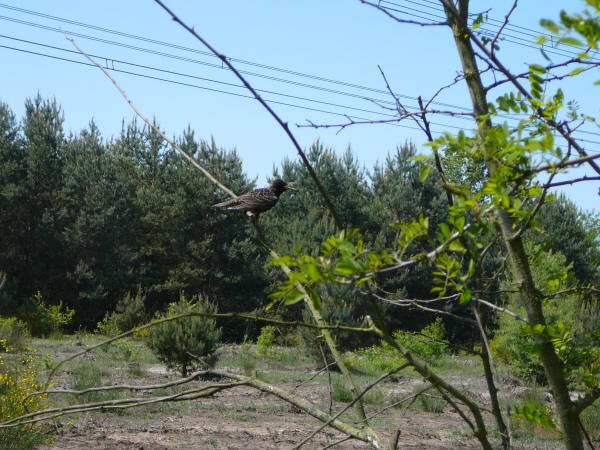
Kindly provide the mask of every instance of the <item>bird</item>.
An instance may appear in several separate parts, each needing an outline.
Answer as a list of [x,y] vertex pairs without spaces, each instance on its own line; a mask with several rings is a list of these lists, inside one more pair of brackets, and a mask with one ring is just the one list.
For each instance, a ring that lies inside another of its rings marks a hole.
[[213,207],[218,207],[225,208],[232,211],[241,211],[252,217],[258,218],[260,214],[269,210],[275,206],[278,201],[281,194],[287,190],[294,188],[290,187],[296,182],[286,182],[280,179],[274,179],[268,187],[255,189],[251,191],[229,200],[213,205]]

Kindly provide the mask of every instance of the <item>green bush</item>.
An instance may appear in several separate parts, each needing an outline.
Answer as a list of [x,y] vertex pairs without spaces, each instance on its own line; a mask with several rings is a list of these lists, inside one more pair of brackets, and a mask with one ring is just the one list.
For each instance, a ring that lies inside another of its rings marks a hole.
[[8,347],[13,351],[21,351],[25,349],[30,338],[29,330],[26,324],[22,321],[14,317],[7,318],[0,318],[0,339],[5,341],[5,348]]
[[[445,329],[442,321],[439,317],[435,322],[425,327],[418,333],[412,333],[401,331],[394,332],[393,336],[396,341],[415,355],[426,360],[434,365],[440,357],[449,351],[449,347],[445,342]],[[386,342],[382,342],[381,344],[363,348],[353,352],[352,356],[347,359],[347,363],[352,367],[371,373],[379,373],[389,371],[403,364],[405,360],[401,354],[394,348]]]
[[[190,369],[212,366],[216,360],[215,350],[221,336],[222,330],[216,326],[216,320],[212,318],[194,316],[190,316],[162,323],[150,328],[146,341],[147,345],[155,354],[157,358],[169,368],[179,370],[182,376],[186,376]],[[193,312],[200,313],[216,313],[216,307],[199,295],[196,301],[188,300],[182,295],[178,302],[169,304],[166,314],[154,316],[158,319],[170,317]]]
[[[4,422],[31,412],[44,408],[46,395],[31,395],[32,393],[41,391],[45,388],[39,380],[41,372],[39,363],[33,356],[23,353],[15,355],[7,355],[5,351],[14,349],[6,347],[6,342],[0,338],[0,422]],[[31,424],[8,428],[0,428],[0,449],[26,450],[40,448],[41,444],[48,439],[48,431],[45,426],[40,427]]]
[[346,359],[346,363],[351,367],[369,373],[378,373],[387,372],[402,365],[406,360],[402,356],[395,348],[384,342],[380,345],[376,345],[367,347],[354,351],[350,357]]
[[[338,402],[347,403],[351,402],[354,398],[351,390],[344,379],[340,377],[334,377],[332,381],[332,399]],[[373,388],[363,395],[362,400],[364,404],[375,405],[381,405],[385,399],[385,395],[381,389]],[[359,388],[359,392],[362,392],[362,388]]]
[[[79,360],[72,368],[71,373],[72,381],[71,388],[74,390],[83,390],[112,384],[112,380],[111,373],[97,361],[83,360]],[[98,402],[118,399],[124,397],[121,391],[112,390],[110,391],[93,391],[77,396],[73,396],[69,399],[72,404]],[[123,414],[125,410],[112,410],[119,414]]]
[[118,301],[115,307],[115,311],[111,315],[117,328],[122,331],[128,331],[146,322],[149,318],[145,306],[145,295],[140,287],[134,296],[130,293],[129,293]]
[[[598,318],[598,305],[586,305],[582,298],[575,292],[569,292],[545,299],[543,307],[548,327],[546,332],[550,335],[557,352],[567,370],[569,381],[575,385],[583,383],[589,373],[594,373],[600,370],[600,349],[596,343],[585,335],[597,327],[597,322],[590,322],[589,317]],[[493,354],[500,360],[510,365],[519,377],[541,383],[546,383],[545,372],[536,351],[536,344],[532,335],[532,330],[525,324],[506,315],[499,315],[499,328],[490,344]],[[528,245],[527,250],[532,256],[532,273],[537,286],[544,292],[554,292],[574,287],[578,284],[571,274],[571,266],[567,264],[565,256],[560,253],[543,250],[540,246]],[[525,317],[525,310],[518,295],[512,295],[507,298],[508,309]]]
[[258,356],[267,357],[269,358],[273,356],[275,352],[274,346],[276,337],[275,334],[278,328],[269,325],[262,328],[260,334],[257,339],[256,347]]
[[535,386],[521,394],[515,398],[511,399],[509,403],[510,407],[511,429],[513,437],[517,439],[530,439],[534,438],[543,439],[557,439],[561,437],[556,428],[552,412],[548,404],[544,401],[544,392]]
[[582,424],[590,436],[592,440],[600,440],[600,401],[596,401],[596,402],[586,409],[581,413],[580,418]]
[[112,314],[106,314],[102,320],[97,323],[96,329],[96,333],[100,334],[100,335],[112,337],[117,336],[123,332],[117,327],[117,326]]
[[47,337],[54,333],[60,333],[64,327],[72,321],[75,311],[72,309],[63,305],[62,301],[55,305],[49,305],[45,304],[40,293],[38,293],[26,300],[16,311],[16,316],[27,324],[32,336],[39,337]]
[[117,336],[123,332],[128,331],[148,321],[149,317],[145,307],[145,295],[140,287],[134,295],[128,293],[118,301],[113,312],[105,315],[102,321],[98,322],[96,329],[97,333],[107,336]]
[[449,351],[449,347],[446,341],[446,331],[442,319],[438,317],[434,322],[425,327],[418,333],[410,333],[402,331],[397,331],[393,333],[394,339],[401,345],[406,348],[412,353],[432,363],[438,359]]
[[431,413],[440,414],[442,413],[446,405],[446,401],[438,395],[433,394],[425,392],[423,392],[423,388],[420,388],[420,392],[415,392],[419,394],[417,401],[419,406],[422,411]]

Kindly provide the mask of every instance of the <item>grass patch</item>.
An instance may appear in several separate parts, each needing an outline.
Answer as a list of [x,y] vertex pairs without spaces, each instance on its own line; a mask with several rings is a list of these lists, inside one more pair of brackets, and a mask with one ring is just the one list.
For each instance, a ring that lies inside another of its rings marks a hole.
[[596,401],[596,402],[586,409],[581,413],[580,418],[582,424],[590,436],[592,440],[600,440],[600,401]]
[[[338,402],[347,403],[351,402],[354,398],[350,388],[346,384],[345,380],[340,377],[335,377],[332,382],[332,399]],[[369,390],[362,398],[364,404],[371,405],[383,405],[385,398],[385,394],[381,389],[374,387]],[[360,389],[361,393],[362,389]]]
[[[110,373],[94,361],[80,360],[73,366],[71,375],[72,379],[71,389],[79,391],[110,384]],[[72,404],[87,403],[92,403],[119,399],[124,397],[124,392],[113,390],[111,391],[89,392],[84,394],[71,396],[68,401]],[[126,414],[128,410],[126,409],[109,410],[119,414]]]
[[551,418],[552,414],[549,406],[547,406],[544,400],[544,393],[534,385],[532,388],[527,390],[508,403],[511,409],[511,431],[514,439],[520,442],[527,443],[540,443],[559,440],[561,436],[559,432],[555,430],[541,425],[541,420],[533,421],[516,416],[520,410],[534,411],[528,415],[539,417],[546,416]]
[[446,405],[446,401],[442,398],[438,396],[431,394],[426,393],[422,393],[418,398],[418,403],[421,409],[425,412],[438,414],[442,413]]

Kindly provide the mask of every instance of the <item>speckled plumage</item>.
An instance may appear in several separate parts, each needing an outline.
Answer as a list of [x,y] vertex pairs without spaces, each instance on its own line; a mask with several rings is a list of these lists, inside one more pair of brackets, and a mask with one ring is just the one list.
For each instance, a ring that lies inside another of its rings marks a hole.
[[222,207],[228,210],[250,213],[256,216],[274,207],[282,193],[290,188],[291,182],[286,182],[277,178],[268,187],[255,189],[247,193],[241,195],[236,198],[220,203],[213,205],[215,207]]

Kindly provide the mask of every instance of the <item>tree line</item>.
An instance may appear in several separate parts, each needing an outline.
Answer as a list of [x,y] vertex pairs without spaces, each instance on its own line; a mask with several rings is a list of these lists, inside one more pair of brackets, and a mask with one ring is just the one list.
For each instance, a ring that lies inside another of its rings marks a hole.
[[[167,146],[156,132],[135,122],[123,123],[119,136],[106,139],[93,121],[78,134],[65,132],[63,114],[57,101],[39,96],[26,100],[24,118],[18,119],[7,104],[0,104],[0,270],[6,277],[0,296],[0,314],[10,316],[39,294],[48,305],[62,303],[76,311],[71,328],[91,329],[124,298],[142,291],[147,314],[163,310],[180,296],[202,294],[216,304],[219,312],[263,311],[281,277],[277,270],[264,270],[269,261],[247,219],[241,214],[223,212],[210,206],[227,198],[176,152]],[[339,154],[317,141],[306,152],[347,229],[360,228],[363,236],[375,248],[390,248],[399,236],[393,224],[410,222],[422,216],[429,217],[431,230],[448,218],[447,201],[441,180],[434,172],[425,178],[413,144],[405,143],[369,170],[364,168],[349,149]],[[260,218],[271,246],[280,254],[318,253],[318,244],[334,233],[333,222],[302,163],[285,159],[273,169],[272,178],[297,181],[297,190],[283,195],[278,206]],[[600,259],[597,216],[581,212],[568,200],[561,198],[545,205],[528,239],[564,255],[579,283],[597,285]],[[257,184],[244,173],[242,161],[236,151],[219,148],[215,141],[200,140],[189,127],[176,140],[181,147],[233,191],[242,194]],[[321,294],[336,301],[324,303],[323,313],[331,322],[360,323],[369,311],[368,301],[355,289],[336,286]],[[406,271],[379,278],[380,285],[399,298],[433,298],[430,269],[425,262]],[[424,311],[391,307],[386,307],[392,328],[419,329],[434,319]],[[256,324],[224,321],[224,340],[239,340],[256,333]],[[459,165],[452,166],[452,155],[447,155],[446,172],[455,181],[477,184],[477,175],[463,172]],[[489,252],[482,270],[492,273],[503,263],[499,250]],[[268,313],[289,318],[302,313],[299,306],[280,308],[275,305]],[[446,317],[448,329],[458,337],[466,337],[464,327]],[[460,305],[452,312],[461,315]]]

